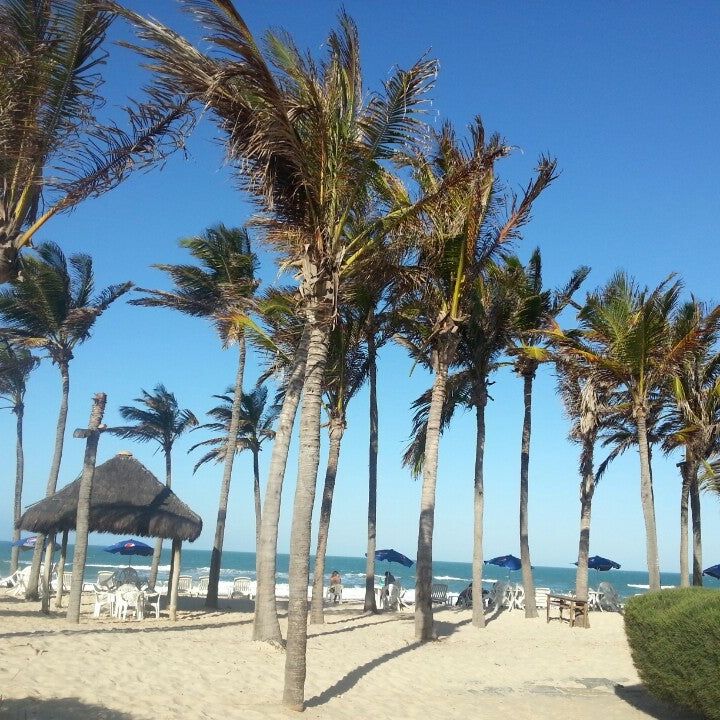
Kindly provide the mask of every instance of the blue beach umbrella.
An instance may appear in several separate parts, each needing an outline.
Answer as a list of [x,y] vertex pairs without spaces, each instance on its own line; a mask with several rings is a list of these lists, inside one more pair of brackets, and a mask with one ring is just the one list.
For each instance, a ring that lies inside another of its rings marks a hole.
[[150,556],[154,553],[154,549],[143,542],[132,539],[122,541],[118,542],[105,548],[104,551],[116,554],[127,556],[131,555]]
[[[608,571],[612,569],[621,569],[621,564],[601,556],[593,556],[588,558],[588,568],[600,571]],[[575,562],[576,566],[579,563]]]
[[393,549],[384,549],[375,551],[375,559],[379,561],[392,562],[398,563],[408,568],[412,566],[414,562],[401,553]]
[[483,562],[486,564],[490,564],[505,568],[511,571],[518,571],[521,567],[521,560],[510,554],[509,555],[499,556]]
[[18,547],[22,550],[34,549],[38,539],[37,536],[29,536],[18,540],[11,543],[11,546]]
[[720,580],[720,564],[712,566],[704,570],[702,574]]

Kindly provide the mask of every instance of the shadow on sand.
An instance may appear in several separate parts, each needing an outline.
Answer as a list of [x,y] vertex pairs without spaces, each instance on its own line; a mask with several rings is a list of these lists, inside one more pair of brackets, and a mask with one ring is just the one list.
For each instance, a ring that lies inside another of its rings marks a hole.
[[103,706],[84,702],[76,697],[47,699],[29,698],[16,699],[6,698],[0,698],[0,717],[4,720],[76,720],[80,718],[84,720],[134,720],[135,716],[124,712],[109,709]]
[[627,686],[619,685],[615,686],[615,695],[633,707],[658,720],[702,720],[701,716],[692,713],[688,710],[671,706],[664,703],[651,696],[643,685],[638,684]]

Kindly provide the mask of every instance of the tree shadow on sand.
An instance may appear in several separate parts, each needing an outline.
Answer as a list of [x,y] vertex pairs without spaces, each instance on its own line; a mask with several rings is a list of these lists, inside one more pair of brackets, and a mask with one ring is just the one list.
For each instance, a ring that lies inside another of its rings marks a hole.
[[135,720],[135,716],[122,711],[113,710],[100,705],[83,702],[80,698],[69,697],[65,698],[40,699],[36,698],[0,698],[0,717],[4,720],[76,720],[80,717],[84,720]]
[[616,696],[635,708],[641,711],[650,717],[659,720],[702,720],[702,718],[688,710],[671,706],[658,700],[651,695],[643,685],[637,684],[628,686],[616,685],[614,689]]

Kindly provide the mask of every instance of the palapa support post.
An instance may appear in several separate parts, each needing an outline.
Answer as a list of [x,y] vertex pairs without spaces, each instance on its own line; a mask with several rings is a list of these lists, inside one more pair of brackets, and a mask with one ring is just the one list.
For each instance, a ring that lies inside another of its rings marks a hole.
[[88,540],[90,513],[90,503],[99,437],[102,430],[101,424],[105,409],[107,397],[105,393],[97,393],[94,398],[87,430],[79,429],[74,432],[74,438],[87,438],[82,474],[79,489],[76,522],[76,539],[73,558],[73,568],[67,615],[67,619],[74,623],[79,623],[81,601]]
[[178,586],[181,563],[181,548],[182,540],[173,537],[172,544],[172,563],[174,570],[172,574],[170,590],[169,615],[172,621],[176,621],[178,592]]
[[63,577],[67,552],[69,530],[63,530],[60,557],[57,568],[57,574],[58,580],[57,585],[55,605],[56,609],[62,607],[62,597],[64,588]]
[[51,588],[52,566],[54,551],[54,544],[55,535],[47,536],[47,544],[45,550],[45,555],[43,575],[43,583],[44,587],[41,588],[41,611],[47,615],[49,612]]

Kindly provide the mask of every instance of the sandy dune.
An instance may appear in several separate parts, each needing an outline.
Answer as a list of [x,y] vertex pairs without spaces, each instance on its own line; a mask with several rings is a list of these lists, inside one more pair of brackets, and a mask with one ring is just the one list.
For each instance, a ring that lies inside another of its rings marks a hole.
[[[306,718],[384,719],[505,717],[520,720],[547,718],[626,720],[649,717],[664,720],[687,720],[687,713],[675,712],[652,701],[639,684],[625,639],[620,615],[593,613],[591,630],[572,629],[558,621],[525,620],[520,612],[504,612],[480,632],[470,625],[470,611],[447,608],[436,613],[439,641],[422,646],[413,641],[413,612],[365,616],[357,609],[345,604],[328,612],[325,625],[310,627]],[[246,602],[221,600],[221,612],[205,612],[197,600],[183,597],[179,622],[171,624],[166,618],[124,621],[84,617],[79,627],[67,624],[62,614],[40,617],[37,605],[0,595],[0,717],[27,720],[63,720],[78,718],[104,720],[183,720],[237,718],[297,718],[279,706],[284,668],[284,653],[267,645],[251,642],[252,607]]]

